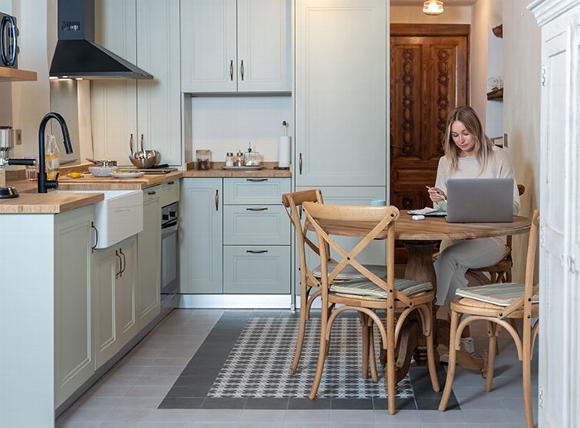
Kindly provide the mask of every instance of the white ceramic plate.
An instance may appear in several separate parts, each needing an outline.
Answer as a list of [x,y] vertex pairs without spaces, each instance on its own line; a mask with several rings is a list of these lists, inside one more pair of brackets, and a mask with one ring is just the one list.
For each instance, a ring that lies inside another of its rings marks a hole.
[[116,165],[115,167],[113,167],[92,166],[88,168],[88,169],[91,174],[96,177],[106,177],[111,176],[111,174],[117,169]]
[[112,175],[111,176],[115,178],[121,178],[119,179],[126,178],[136,178],[140,177],[144,175],[144,172],[114,172],[110,174]]

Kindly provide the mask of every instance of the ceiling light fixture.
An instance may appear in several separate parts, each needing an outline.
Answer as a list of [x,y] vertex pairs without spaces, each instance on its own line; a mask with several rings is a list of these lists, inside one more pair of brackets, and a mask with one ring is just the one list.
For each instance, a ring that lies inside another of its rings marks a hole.
[[443,1],[441,0],[427,0],[424,2],[423,9],[423,13],[427,15],[431,15],[433,16],[442,14],[444,12]]

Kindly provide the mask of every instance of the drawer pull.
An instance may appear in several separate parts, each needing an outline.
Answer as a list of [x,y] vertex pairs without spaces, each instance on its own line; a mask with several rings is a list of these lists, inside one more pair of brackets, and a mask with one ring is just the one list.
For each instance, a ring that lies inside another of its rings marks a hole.
[[268,253],[268,250],[246,250],[247,253],[254,254],[259,254]]
[[166,184],[170,185],[174,185],[176,183],[173,181],[171,181]]
[[245,180],[249,182],[265,182],[269,180],[266,178],[249,178]]
[[155,195],[156,193],[156,191],[150,191],[149,190],[148,195]]
[[247,211],[267,211],[268,209],[267,207],[264,207],[260,208],[246,208]]

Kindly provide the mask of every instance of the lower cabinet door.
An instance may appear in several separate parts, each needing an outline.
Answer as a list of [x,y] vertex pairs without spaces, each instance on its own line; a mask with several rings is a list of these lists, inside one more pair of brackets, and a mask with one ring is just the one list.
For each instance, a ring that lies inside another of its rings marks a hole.
[[115,323],[115,283],[116,275],[120,270],[121,265],[119,257],[114,255],[116,248],[111,248],[95,251],[92,256],[93,308],[95,362],[96,370],[100,367],[115,355],[119,348]]
[[224,293],[233,294],[288,294],[290,290],[290,246],[224,246]]
[[116,329],[119,341],[119,349],[129,342],[137,333],[136,293],[137,271],[137,241],[135,237],[131,237],[117,245],[122,262],[121,270],[115,283],[115,313]]
[[55,313],[54,322],[55,334],[55,407],[59,406],[94,373],[94,365],[92,347],[92,324],[90,267],[91,251],[91,222],[93,218],[92,206],[55,216],[55,283],[54,295]]

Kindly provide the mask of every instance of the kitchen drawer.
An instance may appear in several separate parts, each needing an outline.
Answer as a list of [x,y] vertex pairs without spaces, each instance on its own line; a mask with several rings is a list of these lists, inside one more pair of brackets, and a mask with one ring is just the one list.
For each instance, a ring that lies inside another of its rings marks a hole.
[[224,293],[233,294],[288,294],[290,290],[290,266],[291,262],[289,246],[224,246],[224,270],[223,274],[224,286]]
[[237,204],[241,205],[254,204],[281,204],[282,194],[291,191],[291,183],[290,179],[284,178],[251,178],[243,179],[234,178],[230,179],[224,179],[224,204]]
[[169,181],[160,185],[155,187],[160,187],[160,203],[161,207],[171,204],[179,200],[179,194],[180,190],[179,186],[179,182],[178,178],[173,180]]
[[290,221],[282,205],[253,205],[249,206],[227,205],[224,208],[224,245],[290,245]]

